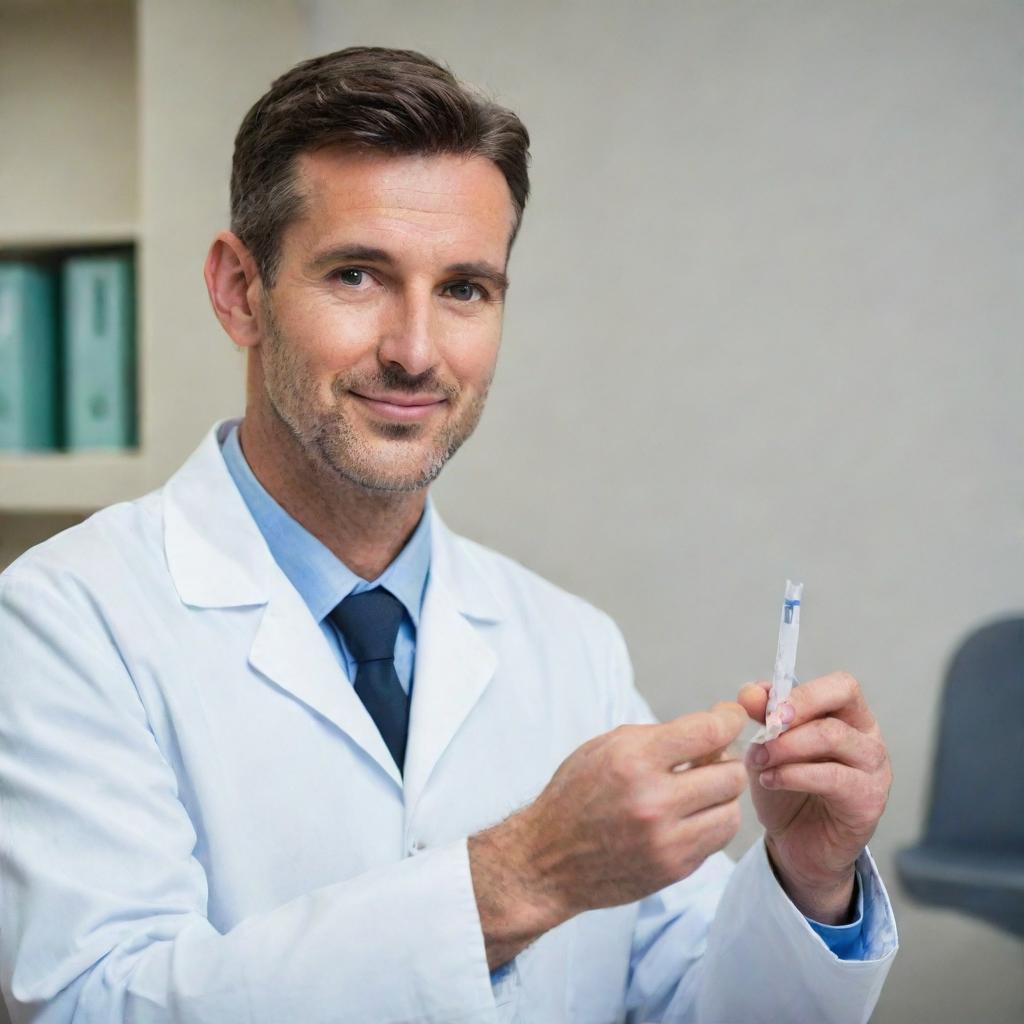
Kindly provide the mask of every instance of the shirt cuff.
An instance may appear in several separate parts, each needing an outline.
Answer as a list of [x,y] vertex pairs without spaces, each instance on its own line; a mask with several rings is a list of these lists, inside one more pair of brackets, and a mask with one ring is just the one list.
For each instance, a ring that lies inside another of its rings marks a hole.
[[804,916],[811,928],[837,957],[844,960],[865,960],[862,936],[864,911],[862,886],[859,869],[855,871],[856,917],[854,921],[844,925],[831,925],[820,923]]
[[516,957],[489,973],[496,1008],[500,1009],[514,1002],[520,985],[520,977]]
[[492,986],[496,985],[510,973],[514,965],[513,961],[510,960],[490,973]]

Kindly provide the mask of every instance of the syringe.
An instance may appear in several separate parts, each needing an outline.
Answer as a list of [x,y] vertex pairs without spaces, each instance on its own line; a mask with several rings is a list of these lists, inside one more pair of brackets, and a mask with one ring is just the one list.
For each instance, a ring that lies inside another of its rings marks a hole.
[[803,583],[795,583],[787,579],[778,639],[778,643],[772,682],[766,712],[766,723],[751,739],[750,743],[762,743],[775,738],[789,727],[778,717],[777,707],[788,698],[795,683],[795,669],[799,631],[800,609],[803,587]]

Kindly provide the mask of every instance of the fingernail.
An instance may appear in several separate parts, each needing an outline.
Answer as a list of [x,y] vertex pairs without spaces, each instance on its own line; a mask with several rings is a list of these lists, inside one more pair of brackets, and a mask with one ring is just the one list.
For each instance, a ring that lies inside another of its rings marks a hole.
[[771,788],[775,784],[777,777],[776,773],[773,769],[760,773],[759,780],[761,785],[767,788]]
[[795,709],[789,702],[783,702],[779,709],[779,716],[781,721],[785,724],[791,724],[795,717]]
[[754,744],[751,748],[751,759],[754,764],[759,766],[764,765],[769,761],[769,753],[763,744]]

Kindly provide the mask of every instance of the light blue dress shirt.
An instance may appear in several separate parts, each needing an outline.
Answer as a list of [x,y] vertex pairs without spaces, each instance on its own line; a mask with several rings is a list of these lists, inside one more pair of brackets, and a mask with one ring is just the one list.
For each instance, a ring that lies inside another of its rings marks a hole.
[[429,574],[430,552],[430,501],[426,503],[418,525],[398,556],[374,581],[367,581],[355,574],[322,543],[279,505],[256,478],[242,451],[236,424],[225,439],[222,450],[229,472],[264,537],[275,560],[301,596],[323,632],[350,682],[354,682],[357,666],[340,632],[327,616],[345,596],[382,586],[400,600],[406,612],[400,624],[395,651],[395,669],[405,692],[411,695],[415,649],[415,637]]
[[835,926],[826,925],[807,918],[812,929],[819,935],[834,954],[843,960],[861,960],[865,958],[862,935],[863,931],[863,893],[859,873],[855,871],[856,915],[855,920],[847,925]]
[[[236,424],[222,443],[222,452],[230,473],[278,565],[298,591],[327,638],[350,683],[355,679],[356,665],[339,631],[327,616],[346,595],[383,586],[402,602],[405,611],[396,642],[395,670],[407,694],[411,694],[416,633],[429,574],[430,554],[430,501],[426,502],[419,524],[398,556],[375,581],[365,581],[351,570],[275,501],[257,479],[241,450]],[[862,936],[863,897],[859,874],[856,878],[857,914],[855,921],[843,926],[829,926],[807,918],[809,924],[839,959],[864,960]],[[510,967],[508,963],[491,975],[496,979]]]

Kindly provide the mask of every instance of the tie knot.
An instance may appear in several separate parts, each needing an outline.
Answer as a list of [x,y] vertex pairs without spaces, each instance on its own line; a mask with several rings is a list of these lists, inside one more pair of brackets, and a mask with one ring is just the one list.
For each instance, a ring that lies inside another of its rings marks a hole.
[[355,594],[350,594],[335,607],[329,616],[342,634],[355,661],[359,663],[385,659],[393,659],[397,634],[404,612],[403,604],[387,590],[380,586]]

